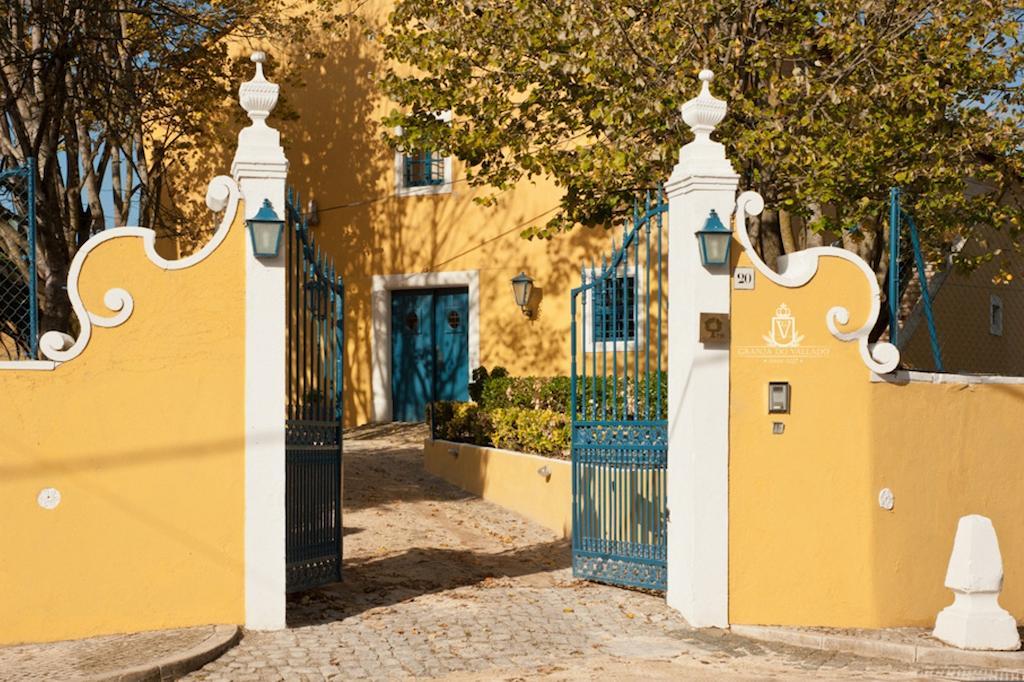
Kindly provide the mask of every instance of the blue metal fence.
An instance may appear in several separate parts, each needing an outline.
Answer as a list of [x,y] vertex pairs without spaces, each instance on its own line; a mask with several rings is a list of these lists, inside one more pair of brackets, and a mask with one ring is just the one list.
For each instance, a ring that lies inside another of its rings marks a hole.
[[648,194],[642,207],[637,203],[620,248],[613,244],[610,256],[581,270],[581,285],[571,291],[571,406],[572,422],[573,572],[579,578],[659,590],[666,588],[667,530],[667,404],[663,342],[663,314],[667,300],[664,285],[664,218],[669,206],[661,190]]
[[287,311],[287,337],[288,341],[286,435],[286,570],[287,590],[292,593],[341,579],[342,526],[342,445],[344,317],[344,287],[331,259],[317,249],[296,194],[289,192],[286,211]]
[[889,317],[889,341],[899,347],[901,343],[901,311],[911,280],[911,269],[916,270],[919,286],[919,300],[917,304],[921,306],[926,320],[935,371],[944,372],[941,348],[937,332],[926,268],[922,253],[919,234],[913,215],[902,207],[901,189],[893,187],[890,191],[889,239],[890,247],[888,285],[887,293]]
[[3,232],[0,242],[0,360],[20,360],[38,358],[39,312],[36,237],[36,212],[35,159],[30,157],[24,165],[0,171],[0,219],[4,224],[0,228]]

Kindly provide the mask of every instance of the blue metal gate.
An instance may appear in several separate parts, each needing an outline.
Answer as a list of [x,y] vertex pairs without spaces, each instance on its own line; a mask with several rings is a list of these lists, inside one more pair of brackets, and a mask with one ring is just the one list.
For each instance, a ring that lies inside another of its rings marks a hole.
[[341,579],[342,526],[342,474],[343,347],[344,291],[341,277],[337,275],[331,260],[316,247],[297,197],[290,192],[287,200],[286,241],[287,283],[288,398],[286,430],[286,538],[287,592],[296,592]]
[[571,348],[572,416],[573,572],[579,578],[658,590],[666,589],[667,479],[667,404],[662,321],[667,299],[664,284],[663,220],[669,205],[660,191],[647,194],[643,207],[636,205],[620,249],[613,242],[611,256],[582,270],[580,286],[572,290]]

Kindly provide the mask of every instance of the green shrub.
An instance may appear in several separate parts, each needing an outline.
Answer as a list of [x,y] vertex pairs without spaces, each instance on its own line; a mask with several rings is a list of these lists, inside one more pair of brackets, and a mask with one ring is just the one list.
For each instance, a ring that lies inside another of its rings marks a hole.
[[567,415],[549,410],[511,407],[491,410],[491,416],[493,421],[491,439],[495,447],[541,455],[568,458],[570,445],[570,421]]
[[510,377],[504,374],[503,368],[497,368],[481,381],[477,401],[486,409],[517,407],[522,408],[543,409],[565,413],[569,413],[571,387],[569,377],[563,376],[546,378],[542,377]]
[[480,406],[472,402],[438,401],[428,405],[428,420],[433,424],[433,433],[435,438],[460,442],[476,442],[484,437],[487,431],[486,424],[490,421],[482,416]]
[[486,446],[492,446],[535,454],[567,458],[570,445],[570,421],[568,415],[550,410],[514,407],[483,409],[475,403],[442,401],[433,403],[428,407],[428,415],[432,418],[434,438]]

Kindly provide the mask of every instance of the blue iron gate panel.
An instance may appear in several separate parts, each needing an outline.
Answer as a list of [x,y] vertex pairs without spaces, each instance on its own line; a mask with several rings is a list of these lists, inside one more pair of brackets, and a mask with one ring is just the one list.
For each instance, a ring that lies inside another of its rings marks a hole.
[[666,302],[664,286],[664,217],[669,205],[660,191],[648,194],[642,209],[638,204],[619,249],[613,243],[611,256],[582,270],[581,285],[571,291],[571,371],[573,536],[572,544],[574,576],[586,579],[657,590],[666,589],[667,541],[667,428],[662,318]]
[[289,193],[286,212],[287,310],[287,339],[288,343],[286,437],[286,580],[289,593],[341,580],[342,524],[342,439],[344,319],[344,289],[331,261],[316,247],[297,197]]
[[36,234],[35,159],[30,157],[23,166],[0,170],[0,216],[5,234],[0,239],[0,361],[36,359],[38,354],[39,313]]

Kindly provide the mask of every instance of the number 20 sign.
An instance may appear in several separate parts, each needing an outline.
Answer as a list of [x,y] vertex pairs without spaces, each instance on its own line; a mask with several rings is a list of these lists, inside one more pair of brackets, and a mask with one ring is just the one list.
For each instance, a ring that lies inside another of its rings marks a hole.
[[755,287],[755,273],[753,268],[747,267],[737,267],[734,272],[734,278],[733,285],[735,290],[753,290]]

